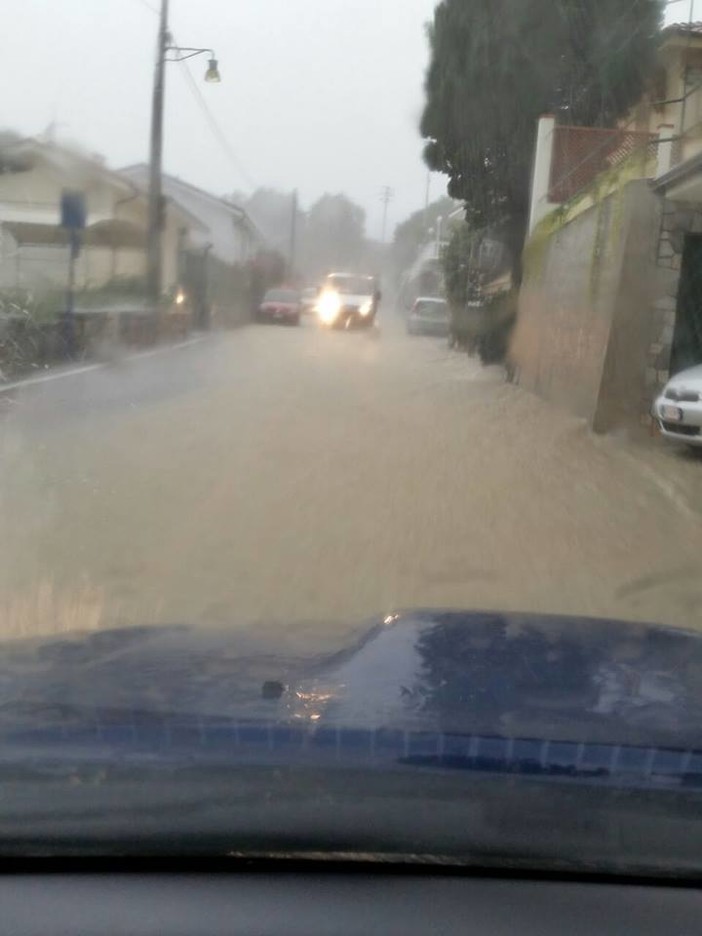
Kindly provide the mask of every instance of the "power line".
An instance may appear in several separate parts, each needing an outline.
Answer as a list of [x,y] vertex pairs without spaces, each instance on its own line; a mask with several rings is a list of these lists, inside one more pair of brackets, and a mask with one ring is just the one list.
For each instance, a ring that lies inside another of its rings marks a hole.
[[[230,160],[233,166],[249,188],[253,190],[257,187],[254,181],[237,156],[225,134],[210,109],[197,83],[194,79],[186,61],[181,59],[180,63],[191,91],[206,120],[214,136]],[[159,10],[147,0],[138,0],[139,3],[155,15],[159,15]],[[173,44],[177,44],[175,38],[171,37]]]
[[158,16],[159,14],[159,10],[146,0],[138,0],[139,3],[147,9],[154,14]]
[[191,72],[187,62],[181,61],[181,65],[184,71],[189,87],[205,118],[213,135],[225,153],[240,176],[252,191],[256,189],[257,185],[241,162],[211,110]]

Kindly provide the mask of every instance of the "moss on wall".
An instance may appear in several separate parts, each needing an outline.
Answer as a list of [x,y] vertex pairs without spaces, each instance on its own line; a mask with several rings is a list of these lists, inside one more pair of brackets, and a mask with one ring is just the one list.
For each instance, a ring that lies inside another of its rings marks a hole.
[[598,235],[593,246],[593,273],[591,280],[596,288],[598,260],[597,250],[601,251],[605,245],[599,241],[600,221],[599,213],[602,205],[609,198],[613,198],[610,213],[609,235],[606,241],[606,247],[613,247],[618,241],[621,231],[623,216],[624,190],[629,183],[650,177],[655,169],[646,148],[634,152],[619,164],[601,173],[585,188],[570,200],[557,207],[538,224],[526,244],[523,255],[524,278],[527,282],[541,278],[550,242],[560,229],[590,208],[598,207]]

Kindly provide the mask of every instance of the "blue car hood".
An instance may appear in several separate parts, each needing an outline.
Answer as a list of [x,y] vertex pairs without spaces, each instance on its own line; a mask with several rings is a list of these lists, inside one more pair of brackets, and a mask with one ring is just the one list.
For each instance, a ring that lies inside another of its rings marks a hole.
[[146,713],[163,718],[232,719],[318,730],[332,725],[375,731],[379,729],[606,744],[650,745],[692,749],[702,745],[702,641],[699,634],[639,623],[517,613],[420,611],[393,615],[369,628],[356,644],[332,655],[303,658],[246,649],[239,632],[179,626],[133,628],[6,644],[0,662],[0,730],[10,734],[124,712],[137,719]]
[[254,643],[244,632],[187,627],[144,627],[5,644],[0,664],[0,855],[260,853],[423,855],[485,867],[598,871],[602,873],[702,874],[702,643],[696,633],[615,621],[507,613],[422,611],[393,615],[373,625],[351,646],[333,655],[297,656]]

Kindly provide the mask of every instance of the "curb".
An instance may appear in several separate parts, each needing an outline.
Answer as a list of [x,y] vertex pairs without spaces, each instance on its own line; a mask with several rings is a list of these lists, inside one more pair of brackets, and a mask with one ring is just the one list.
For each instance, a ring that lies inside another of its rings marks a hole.
[[[80,375],[107,368],[112,366],[112,362],[94,362],[63,370],[56,368],[46,368],[46,372],[39,376],[28,377],[5,384],[0,384],[0,395],[27,387],[34,386]],[[161,346],[125,355],[119,360],[123,361],[136,360],[142,358],[153,357],[189,347],[203,342],[207,336],[198,336],[175,344]]]

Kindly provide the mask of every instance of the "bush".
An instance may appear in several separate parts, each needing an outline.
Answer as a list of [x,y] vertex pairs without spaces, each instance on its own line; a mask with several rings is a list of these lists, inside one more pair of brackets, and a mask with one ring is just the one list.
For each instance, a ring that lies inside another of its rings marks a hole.
[[518,294],[518,290],[514,289],[507,292],[503,292],[487,298],[484,305],[481,327],[476,344],[481,361],[484,365],[500,363],[506,360],[511,333],[516,320]]

